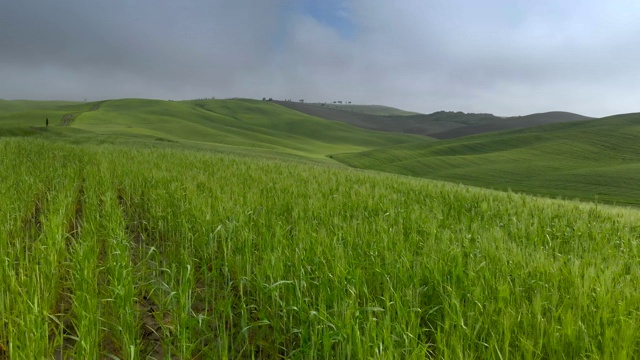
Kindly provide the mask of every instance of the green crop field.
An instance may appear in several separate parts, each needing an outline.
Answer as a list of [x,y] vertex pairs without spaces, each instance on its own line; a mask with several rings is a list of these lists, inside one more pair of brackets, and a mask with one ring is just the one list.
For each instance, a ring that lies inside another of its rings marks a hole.
[[637,211],[549,200],[324,165],[166,149],[145,149],[108,145],[70,145],[38,139],[0,139],[0,220],[0,278],[0,357],[36,359],[71,356],[77,358],[302,358],[578,358],[582,357],[623,358],[639,356],[640,279]]
[[594,120],[550,125],[528,129],[467,137],[445,141],[436,141],[394,146],[361,152],[336,155],[335,158],[351,166],[443,180],[504,190],[509,189],[528,193],[621,204],[640,205],[640,148],[638,141],[640,134],[640,114],[629,114]]
[[[640,357],[640,240],[640,209],[548,199],[393,174],[348,168],[334,158],[357,166],[422,176],[449,178],[455,181],[554,195],[555,188],[588,200],[589,191],[609,191],[609,200],[634,199],[636,115],[445,141],[369,131],[304,115],[267,102],[244,100],[175,102],[129,99],[89,103],[46,103],[9,105],[0,101],[0,349],[0,359],[93,358],[270,359],[442,359],[475,358],[482,359],[631,358]],[[548,171],[538,177],[525,164]]]

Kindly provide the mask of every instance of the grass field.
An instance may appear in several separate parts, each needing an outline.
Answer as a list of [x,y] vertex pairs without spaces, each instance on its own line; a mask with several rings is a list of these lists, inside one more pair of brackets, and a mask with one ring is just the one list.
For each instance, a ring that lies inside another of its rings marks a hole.
[[335,158],[351,166],[456,182],[504,190],[510,189],[529,193],[622,204],[640,205],[640,191],[637,186],[640,179],[640,154],[637,140],[640,132],[640,114],[628,114],[597,120],[551,125],[529,129],[467,137],[453,140],[395,146],[358,153],[336,155]]
[[640,316],[638,223],[640,212],[630,210],[534,198],[387,174],[365,172],[327,165],[169,149],[147,149],[118,145],[70,145],[36,138],[1,138],[0,143],[0,254],[0,358],[217,358],[380,359],[463,358],[628,358],[640,356],[639,332]]
[[184,358],[405,359],[439,358],[526,359],[587,358],[631,358],[640,357],[640,272],[639,267],[640,209],[547,199],[379,172],[349,169],[334,158],[353,166],[541,194],[579,198],[638,205],[640,194],[635,188],[640,176],[636,138],[640,130],[640,114],[442,141],[366,130],[301,114],[272,103],[246,100],[177,102],[127,99],[88,103],[0,103],[0,317],[0,359]]

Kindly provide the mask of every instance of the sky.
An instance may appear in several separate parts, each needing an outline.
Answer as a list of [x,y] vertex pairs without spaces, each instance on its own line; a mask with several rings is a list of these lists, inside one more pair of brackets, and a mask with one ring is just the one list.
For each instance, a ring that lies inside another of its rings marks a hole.
[[236,97],[288,99],[318,102],[345,101],[361,104],[380,104],[426,113],[443,110],[485,113],[506,116],[552,111],[568,111],[596,117],[640,111],[640,1],[629,0],[279,0],[0,0],[0,99],[93,100],[134,97],[177,100],[209,97],[224,98]]

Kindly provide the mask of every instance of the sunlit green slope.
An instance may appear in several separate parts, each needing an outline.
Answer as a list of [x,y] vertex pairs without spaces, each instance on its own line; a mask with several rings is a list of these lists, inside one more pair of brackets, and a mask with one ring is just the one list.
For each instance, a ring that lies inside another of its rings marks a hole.
[[[18,112],[0,110],[0,134],[19,135],[34,133],[77,134],[77,130],[82,130],[85,135],[97,137],[98,141],[120,141],[124,138],[145,141],[161,141],[177,143],[187,146],[206,146],[240,151],[276,153],[315,158],[325,158],[328,154],[366,150],[374,148],[424,140],[414,136],[385,133],[360,129],[343,123],[324,120],[293,111],[272,103],[252,100],[219,100],[185,101],[180,102],[137,99],[122,99],[92,103],[66,104],[58,105],[54,103],[41,104],[34,102],[31,108]],[[45,130],[43,121],[48,116],[52,125]],[[0,103],[0,109],[20,107]]]
[[626,114],[587,122],[558,124],[522,130],[467,137],[454,140],[395,146],[358,153],[335,155],[336,159],[346,164],[357,167],[458,182],[499,189],[507,189],[547,195],[640,205],[640,114]]
[[46,131],[45,126],[45,119],[49,118],[50,126],[48,130],[52,131],[55,126],[60,126],[69,124],[75,115],[89,110],[97,105],[90,103],[80,103],[53,101],[12,101],[0,100],[0,136],[20,136],[41,134]]

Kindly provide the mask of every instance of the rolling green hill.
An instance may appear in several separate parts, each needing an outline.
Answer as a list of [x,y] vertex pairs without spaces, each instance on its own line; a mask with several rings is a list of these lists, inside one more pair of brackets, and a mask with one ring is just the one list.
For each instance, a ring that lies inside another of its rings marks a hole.
[[[638,115],[628,114],[599,120],[581,121],[582,117],[571,117],[574,122],[440,141],[420,136],[366,130],[338,121],[329,121],[269,102],[250,100],[218,100],[170,101],[135,99],[119,99],[91,103],[0,101],[0,136],[40,136],[72,143],[134,144],[147,147],[198,149],[266,156],[339,163],[356,167],[457,182],[496,189],[509,189],[536,194],[640,205],[640,191],[634,186],[640,178],[639,157],[636,142]],[[423,115],[385,117],[324,108],[303,104],[295,104],[323,110],[325,117],[330,112],[364,117],[359,120],[374,119],[389,122],[404,118],[406,124]],[[444,124],[461,113],[441,112],[431,114],[431,122]],[[544,123],[549,120],[544,116],[519,117],[519,122]],[[467,116],[458,123],[470,129],[469,121],[484,122]],[[43,127],[46,116],[52,124],[47,128]]]
[[640,201],[640,189],[637,185],[640,181],[640,114],[628,114],[588,121],[557,124],[491,134],[472,136],[445,141],[394,146],[357,153],[335,155],[334,157],[348,165],[363,168],[450,181],[503,190],[509,189],[537,194],[639,205]]
[[[141,141],[160,141],[176,143],[185,146],[202,147],[231,151],[260,152],[323,159],[329,154],[343,152],[358,151],[416,141],[416,137],[365,130],[342,123],[329,121],[293,111],[272,103],[250,100],[234,100],[170,101],[135,99],[122,99],[80,104],[33,103],[32,107],[21,112],[0,112],[0,134],[11,135],[46,134],[77,134],[81,130],[85,137],[102,141],[124,141],[121,139],[135,139]],[[43,126],[46,116],[51,120],[51,126],[45,130]],[[0,103],[0,107],[15,109],[21,107]]]

